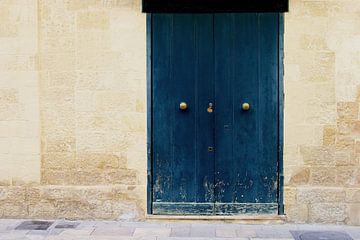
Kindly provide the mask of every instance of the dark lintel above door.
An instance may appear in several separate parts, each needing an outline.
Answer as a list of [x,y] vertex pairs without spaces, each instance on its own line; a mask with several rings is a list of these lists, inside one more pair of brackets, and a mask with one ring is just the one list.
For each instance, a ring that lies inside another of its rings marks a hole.
[[288,0],[143,0],[143,12],[150,13],[218,13],[225,12],[223,13],[240,12],[288,12]]

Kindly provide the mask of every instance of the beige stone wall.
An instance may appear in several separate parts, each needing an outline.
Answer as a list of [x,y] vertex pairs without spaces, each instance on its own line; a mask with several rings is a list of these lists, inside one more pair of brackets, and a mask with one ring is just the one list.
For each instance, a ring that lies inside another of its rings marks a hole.
[[[38,39],[37,30],[37,6],[36,1],[20,1],[0,1],[0,186],[17,185],[40,182],[40,174],[39,101],[37,62]],[[0,205],[0,217],[2,207]],[[0,193],[0,204],[1,202],[1,191]]]
[[[1,0],[0,6],[0,217],[16,217],[104,219],[144,218],[146,203],[146,22],[138,0]],[[285,204],[288,222],[304,222],[339,223],[360,225],[360,121],[359,117],[360,89],[360,2],[356,0],[290,0],[291,11],[285,15],[285,144],[284,148]]]
[[[0,68],[7,75],[1,75],[0,88],[0,135],[0,159],[6,168],[0,168],[0,180],[6,180],[6,186],[0,187],[0,217],[78,218],[91,219],[143,218],[146,204],[146,73],[146,16],[141,13],[140,1],[132,0],[44,0],[12,1],[0,1],[1,33],[1,53]],[[36,116],[36,123],[33,130],[28,128],[31,122],[25,122],[25,113],[31,117]],[[18,177],[22,180],[22,184],[14,184],[10,181]],[[15,23],[19,25],[18,30],[12,28]],[[40,106],[34,104],[40,99]],[[23,137],[14,134],[28,134]],[[36,154],[36,159],[28,159]],[[41,129],[39,129],[39,117],[41,122]],[[8,23],[2,22],[3,17]],[[31,89],[36,90],[32,95]]]
[[[61,186],[61,191],[68,196],[63,210],[68,213],[58,213],[58,209],[53,207],[51,198],[48,198],[46,192],[53,194],[51,188],[40,190],[41,203],[47,203],[53,211],[50,215],[67,215],[75,206],[79,206],[79,211],[70,215],[74,217],[96,218],[143,217],[146,197],[146,115],[145,111],[146,87],[146,46],[145,15],[141,14],[140,1],[92,0],[52,1],[42,0],[39,5],[40,15],[40,82],[42,163],[41,168],[41,184]],[[74,194],[79,194],[79,198],[72,198]]]
[[287,216],[290,221],[303,222],[315,222],[360,224],[360,124],[359,113],[360,91],[360,1],[356,0],[343,1],[339,0],[314,1],[310,0],[292,0],[290,12],[285,16],[285,153],[284,157],[285,165],[285,179],[286,187],[285,195]]

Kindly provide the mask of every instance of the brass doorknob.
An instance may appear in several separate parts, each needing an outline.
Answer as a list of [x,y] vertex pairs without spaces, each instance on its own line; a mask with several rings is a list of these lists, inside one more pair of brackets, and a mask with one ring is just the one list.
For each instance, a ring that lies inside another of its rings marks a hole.
[[208,105],[207,112],[209,113],[213,113],[214,109],[214,104],[210,102]]
[[186,110],[187,108],[188,107],[186,102],[181,102],[179,106],[180,110]]
[[247,111],[250,109],[250,104],[248,103],[243,103],[242,106],[242,110]]

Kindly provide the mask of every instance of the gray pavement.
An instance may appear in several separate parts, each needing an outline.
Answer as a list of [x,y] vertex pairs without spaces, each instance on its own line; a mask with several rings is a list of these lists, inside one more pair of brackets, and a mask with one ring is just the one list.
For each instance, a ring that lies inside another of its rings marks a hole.
[[[43,222],[28,222],[31,220],[16,220],[4,219],[0,221],[0,240],[106,240],[206,240],[229,240],[233,239],[239,240],[252,239],[256,240],[267,239],[277,239],[282,240],[294,238],[290,231],[294,231],[327,232],[331,231],[349,235],[350,239],[360,240],[360,227],[352,226],[326,225],[295,225],[289,224],[267,225],[252,225],[221,223],[201,222],[192,223],[188,222],[129,222],[107,221],[77,221],[55,220],[49,223]],[[322,238],[321,236],[317,239],[332,240],[328,238]],[[345,238],[333,238],[337,240],[347,239]],[[35,230],[41,228],[47,230]]]

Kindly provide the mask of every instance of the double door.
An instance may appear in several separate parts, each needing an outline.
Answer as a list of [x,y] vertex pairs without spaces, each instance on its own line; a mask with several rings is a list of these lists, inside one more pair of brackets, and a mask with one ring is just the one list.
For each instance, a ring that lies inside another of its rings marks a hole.
[[247,14],[152,14],[151,29],[151,47],[152,105],[151,110],[152,124],[151,185],[152,214],[192,215],[218,215],[278,213],[278,186],[279,76],[279,13],[249,13]]

